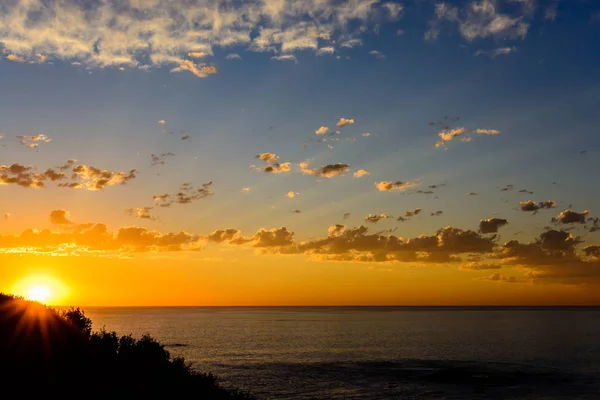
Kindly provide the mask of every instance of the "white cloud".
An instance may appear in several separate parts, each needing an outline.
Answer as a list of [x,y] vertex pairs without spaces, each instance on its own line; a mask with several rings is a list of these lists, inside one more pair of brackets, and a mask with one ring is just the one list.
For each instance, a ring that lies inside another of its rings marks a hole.
[[295,56],[293,55],[288,54],[286,55],[275,56],[271,57],[272,60],[285,61],[292,61],[297,64],[297,60]]
[[235,53],[231,53],[226,56],[227,61],[228,60],[242,60],[242,58],[239,54]]
[[[109,66],[139,68],[160,66],[181,67],[186,57],[211,56],[214,48],[229,49],[237,48],[291,55],[297,50],[327,51],[335,43],[344,42],[348,48],[361,43],[360,35],[385,23],[399,18],[403,8],[400,4],[375,0],[348,0],[343,2],[319,0],[270,0],[246,2],[233,2],[221,0],[155,0],[85,1],[54,1],[14,0],[2,3],[0,22],[0,45],[12,59],[37,62],[45,60],[61,60],[93,67]],[[352,40],[347,38],[350,24],[362,27],[352,33]]]
[[364,133],[361,135],[364,137],[369,137],[372,135],[368,132]]
[[517,48],[513,46],[514,47],[501,47],[487,51],[482,50],[478,50],[475,54],[476,56],[483,55],[481,54],[487,55],[491,58],[494,58],[500,55],[508,55],[515,52]]
[[386,57],[384,54],[377,50],[373,50],[369,52],[369,54],[375,56],[377,58],[382,59]]
[[498,0],[475,0],[468,3],[462,8],[450,6],[446,3],[437,3],[435,9],[435,17],[430,23],[430,28],[425,35],[425,40],[433,40],[437,38],[441,30],[442,23],[456,24],[461,35],[468,41],[472,41],[476,39],[493,37],[499,39],[512,39],[523,38],[527,35],[530,25],[529,20],[532,16],[533,5],[528,1],[513,0],[512,3],[521,3],[517,10],[510,14],[499,12]]
[[362,46],[362,41],[361,39],[353,38],[354,39],[349,39],[342,42],[341,42],[340,46],[343,48],[352,48],[358,46]]
[[328,54],[330,55],[334,53],[335,52],[335,48],[332,46],[325,46],[327,47],[322,47],[317,50],[317,55],[323,55]]

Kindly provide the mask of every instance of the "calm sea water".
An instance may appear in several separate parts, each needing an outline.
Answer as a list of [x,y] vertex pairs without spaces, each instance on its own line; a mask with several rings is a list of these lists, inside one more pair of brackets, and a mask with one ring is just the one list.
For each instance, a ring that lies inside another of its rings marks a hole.
[[102,328],[136,336],[148,333],[166,345],[173,356],[183,356],[201,371],[211,371],[220,377],[224,385],[244,389],[264,398],[283,399],[508,398],[600,398],[600,308],[453,308],[347,307],[217,308],[85,308],[86,314],[92,318],[95,330]]

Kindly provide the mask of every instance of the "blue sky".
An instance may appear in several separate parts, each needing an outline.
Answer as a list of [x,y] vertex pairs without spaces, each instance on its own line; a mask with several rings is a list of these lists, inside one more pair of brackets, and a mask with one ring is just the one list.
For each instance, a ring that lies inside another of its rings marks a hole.
[[[555,215],[566,209],[595,211],[598,202],[600,74],[600,5],[593,1],[488,0],[447,2],[420,0],[397,2],[362,1],[255,2],[240,6],[230,2],[127,1],[119,8],[102,1],[61,3],[18,0],[0,7],[5,13],[0,19],[0,134],[0,164],[34,165],[40,170],[60,165],[69,159],[112,171],[138,170],[138,176],[125,184],[93,191],[48,187],[40,190],[9,185],[1,188],[0,212],[11,214],[3,223],[6,234],[50,226],[47,215],[54,209],[67,209],[75,222],[102,222],[114,228],[136,225],[165,232],[183,230],[200,234],[232,226],[249,234],[261,228],[288,227],[299,241],[327,235],[328,225],[361,226],[370,213],[394,216],[368,226],[373,232],[396,228],[395,234],[403,238],[430,234],[445,226],[476,230],[480,220],[496,216],[511,221],[500,232],[501,242],[516,238],[533,240]],[[176,192],[185,181],[197,186],[211,181],[214,194],[186,205],[158,208],[151,196]],[[291,171],[277,174],[253,171],[249,165],[267,166],[254,156],[268,152],[291,164]],[[330,178],[300,173],[298,164],[304,160],[313,168],[338,163],[349,164],[347,172]],[[451,140],[441,147],[434,147],[445,124],[471,132],[472,141]],[[532,215],[519,210],[519,202],[554,200],[557,207]],[[401,191],[377,191],[374,181],[417,181],[420,185]],[[53,139],[34,148],[20,146],[17,136],[43,134]],[[139,219],[123,213],[126,208],[150,207],[155,220]],[[342,133],[321,144],[315,132],[321,125]],[[422,214],[400,224],[396,218],[415,208],[423,208]],[[168,153],[164,165],[150,166],[150,155]],[[598,240],[598,233],[580,232],[590,243]],[[353,119],[355,123],[337,129],[339,118]],[[497,135],[473,134],[476,129],[496,130]],[[433,194],[415,193],[443,183]],[[433,125],[445,116],[461,119]],[[352,177],[361,168],[370,175]]]

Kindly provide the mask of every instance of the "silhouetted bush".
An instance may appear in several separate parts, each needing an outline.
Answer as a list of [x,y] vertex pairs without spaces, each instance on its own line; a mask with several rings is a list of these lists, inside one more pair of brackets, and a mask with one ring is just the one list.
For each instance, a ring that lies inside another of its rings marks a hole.
[[0,293],[0,398],[10,394],[27,399],[37,395],[55,399],[122,398],[172,398],[183,396],[192,398],[221,400],[254,399],[251,395],[222,388],[214,375],[195,372],[183,358],[172,358],[163,345],[147,335],[137,340],[130,335],[119,337],[116,332],[109,332],[104,329],[92,333],[92,323],[79,308],[72,308],[65,312],[60,313],[43,305]]

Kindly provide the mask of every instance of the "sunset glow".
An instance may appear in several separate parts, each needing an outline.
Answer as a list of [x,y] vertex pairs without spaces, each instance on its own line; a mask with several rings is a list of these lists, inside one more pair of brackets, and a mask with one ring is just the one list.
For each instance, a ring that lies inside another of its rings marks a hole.
[[600,169],[598,52],[595,40],[600,34],[597,2],[553,2],[554,8],[530,1],[470,0],[465,2],[379,1],[277,1],[225,2],[214,0],[60,2],[12,1],[0,9],[0,290],[56,305],[337,305],[600,304]]

